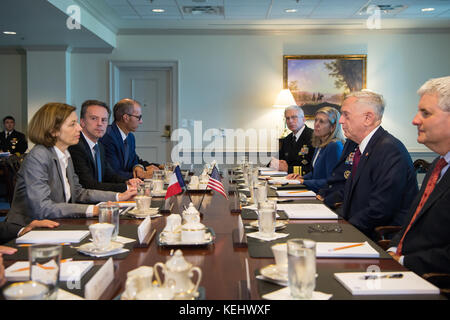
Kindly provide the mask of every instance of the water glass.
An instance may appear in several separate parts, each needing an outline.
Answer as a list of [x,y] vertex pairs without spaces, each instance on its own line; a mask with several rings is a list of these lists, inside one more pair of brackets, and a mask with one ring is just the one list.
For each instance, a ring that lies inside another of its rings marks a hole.
[[45,299],[52,300],[56,300],[59,284],[60,264],[62,248],[61,244],[36,244],[29,247],[30,277],[31,280],[46,285],[48,289]]
[[151,196],[152,185],[153,183],[152,179],[145,179],[144,182],[144,193],[143,195],[147,196]]
[[99,223],[108,223],[114,225],[114,229],[112,235],[111,240],[115,241],[119,233],[119,218],[120,216],[119,211],[119,206],[120,205],[111,203],[112,204],[103,204],[99,205]]
[[264,237],[271,237],[275,234],[276,220],[276,201],[267,200],[263,201],[257,203],[258,213],[258,226],[260,235]]
[[268,201],[267,200],[267,181],[257,181],[257,182],[253,184],[253,198],[255,203]]
[[288,265],[288,281],[291,294],[294,299],[311,299],[315,286],[316,262],[316,256],[315,249],[316,245],[315,241],[307,239],[300,239],[291,239],[287,241]]

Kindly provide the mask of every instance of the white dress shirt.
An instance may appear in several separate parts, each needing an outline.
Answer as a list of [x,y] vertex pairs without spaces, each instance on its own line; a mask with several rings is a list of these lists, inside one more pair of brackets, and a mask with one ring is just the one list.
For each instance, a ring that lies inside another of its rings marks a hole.
[[298,140],[305,128],[305,124],[301,129],[296,132],[298,133],[292,134],[295,136],[295,140],[298,141]]
[[361,153],[361,155],[363,154],[365,149],[370,141],[372,137],[378,129],[381,126],[378,126],[370,132],[361,142],[359,145],[359,149]]

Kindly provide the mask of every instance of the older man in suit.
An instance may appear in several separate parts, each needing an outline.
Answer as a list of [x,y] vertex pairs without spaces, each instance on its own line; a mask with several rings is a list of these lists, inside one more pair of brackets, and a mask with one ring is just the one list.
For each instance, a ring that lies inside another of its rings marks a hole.
[[409,213],[409,217],[402,229],[391,241],[392,247],[387,250],[399,262],[419,275],[432,272],[450,272],[450,173],[448,169],[450,161],[450,76],[428,80],[417,92],[421,96],[418,106],[418,111],[412,122],[418,129],[418,142],[425,145],[439,155],[432,163],[422,184],[420,192],[414,200]]
[[384,101],[382,95],[369,91],[351,92],[345,99],[341,109],[342,115],[340,119],[345,135],[358,144],[354,155],[351,175],[345,184],[342,214],[344,218],[368,236],[374,238],[374,229],[378,226],[396,225],[401,226],[406,221],[409,208],[418,190],[416,175],[411,158],[404,144],[381,127],[382,116],[384,111]]
[[[286,171],[289,173],[296,173],[302,175],[309,173],[312,169],[312,159],[315,149],[311,143],[313,131],[312,129],[306,126],[304,113],[301,107],[295,105],[285,108],[285,118],[286,124],[291,133],[280,141],[279,159],[273,158],[269,166],[281,171]],[[294,167],[301,167],[301,172],[294,172]]]
[[136,131],[138,127],[142,122],[142,110],[140,104],[136,100],[128,99],[123,99],[115,104],[113,111],[114,117],[114,123],[109,125],[105,135],[99,140],[105,147],[106,159],[114,170],[118,174],[127,179],[135,177],[140,179],[151,178],[153,171],[159,169],[157,165],[145,161],[138,157],[135,150],[135,138],[132,132]]
[[9,152],[13,154],[24,154],[28,148],[28,143],[26,138],[24,134],[15,130],[15,119],[11,116],[6,116],[3,121],[4,132],[0,133],[0,150],[5,152]]
[[97,189],[101,190],[123,192],[127,190],[127,185],[135,189],[140,182],[143,182],[139,179],[128,179],[116,174],[107,161],[105,161],[105,154],[104,147],[98,140],[105,134],[108,123],[110,112],[108,105],[102,101],[94,100],[87,100],[82,105],[80,113],[80,123],[82,130],[78,144],[69,147],[69,151],[73,160],[75,171],[79,178],[80,184],[87,189]]

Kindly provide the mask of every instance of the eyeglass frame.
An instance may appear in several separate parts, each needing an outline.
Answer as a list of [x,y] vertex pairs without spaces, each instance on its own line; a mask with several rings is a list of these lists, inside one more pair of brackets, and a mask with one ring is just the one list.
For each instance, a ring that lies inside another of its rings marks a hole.
[[142,120],[142,116],[143,118],[142,114],[138,116],[131,114],[125,113],[128,115],[134,117],[138,119],[138,121]]
[[322,233],[329,232],[333,232],[342,233],[343,231],[342,227],[338,225],[330,226],[332,227],[328,226],[321,225],[317,224],[319,225],[308,226],[308,233],[318,232]]

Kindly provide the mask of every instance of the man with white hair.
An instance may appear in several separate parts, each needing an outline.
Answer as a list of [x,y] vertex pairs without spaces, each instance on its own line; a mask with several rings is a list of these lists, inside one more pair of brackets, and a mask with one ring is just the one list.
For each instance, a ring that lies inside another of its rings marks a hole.
[[286,108],[284,112],[286,124],[291,133],[280,141],[279,160],[274,158],[273,158],[269,166],[281,171],[286,171],[289,173],[294,173],[294,166],[301,167],[301,172],[295,172],[301,175],[309,173],[312,169],[312,159],[315,150],[311,143],[312,139],[313,130],[305,125],[305,117],[302,108],[296,105],[293,105]]
[[351,173],[345,184],[342,214],[347,220],[370,238],[375,238],[374,229],[378,226],[402,226],[406,221],[409,208],[418,191],[416,175],[411,158],[403,143],[390,134],[380,126],[385,106],[382,95],[369,91],[351,92],[345,99],[342,106],[340,122],[347,138],[358,144],[355,150]]
[[428,80],[417,92],[421,96],[418,106],[418,111],[412,122],[418,129],[418,142],[425,145],[439,155],[432,163],[422,184],[421,189],[414,201],[409,212],[409,218],[403,228],[391,241],[392,247],[388,251],[395,259],[408,268],[420,275],[433,272],[439,273],[443,272],[450,273],[450,173],[448,169],[450,161],[450,76]]

